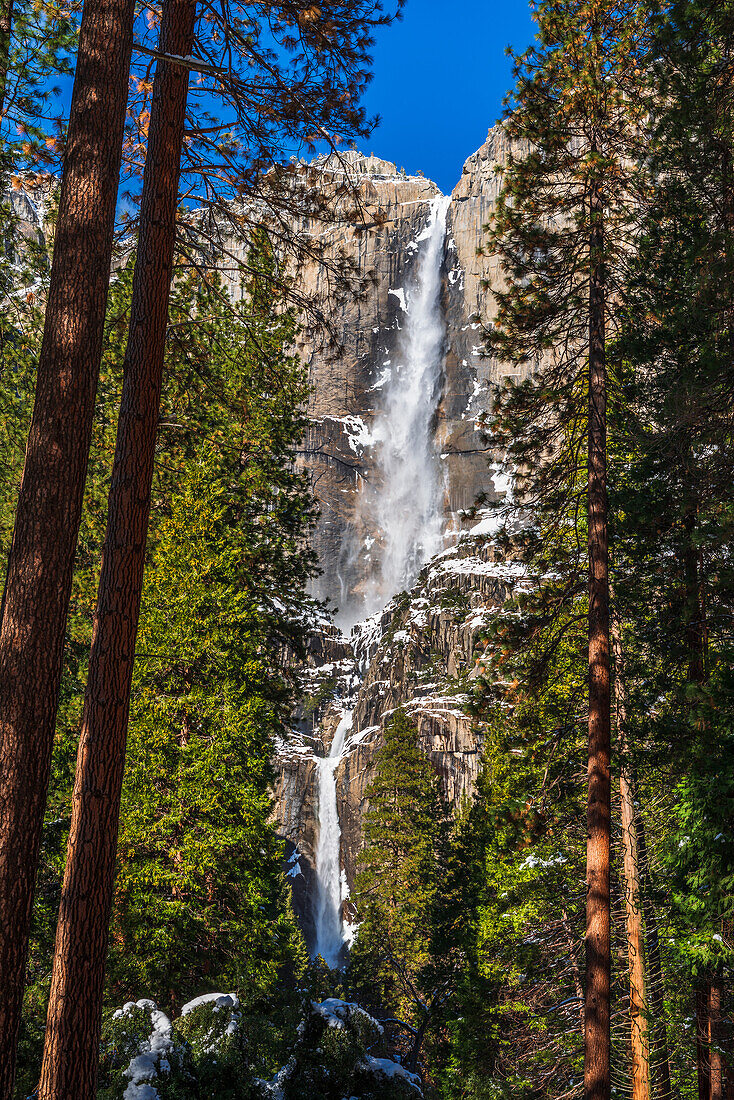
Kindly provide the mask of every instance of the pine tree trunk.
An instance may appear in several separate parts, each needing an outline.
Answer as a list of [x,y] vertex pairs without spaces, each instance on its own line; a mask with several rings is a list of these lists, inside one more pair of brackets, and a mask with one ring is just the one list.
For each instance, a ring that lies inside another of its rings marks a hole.
[[722,987],[719,977],[712,979],[708,989],[708,1032],[709,1066],[710,1100],[724,1100],[724,1071],[722,1053]]
[[[706,653],[705,649],[706,629],[703,619],[698,553],[694,543],[694,537],[697,521],[697,501],[692,494],[687,501],[683,519],[684,536],[683,559],[686,604],[685,613],[685,633],[688,652],[688,680],[694,684],[703,684],[706,679]],[[696,989],[696,1054],[699,1098],[703,1100],[713,1100],[712,1069],[718,1070],[717,1100],[721,1100],[721,1081],[720,1064],[712,1067],[710,1041],[711,1037],[711,1025],[710,1010],[715,1001],[712,997],[711,984],[708,980],[703,986]],[[687,473],[689,486],[692,480],[690,465]]]
[[621,814],[629,974],[630,978],[630,1017],[632,1060],[632,1100],[650,1100],[649,1067],[649,1045],[643,945],[644,941],[642,922],[638,857],[635,827],[635,815],[631,784],[628,776],[623,774],[620,778]]
[[585,1100],[610,1100],[610,988],[611,964],[610,913],[610,824],[611,819],[609,596],[606,465],[606,414],[605,297],[603,203],[600,188],[596,183],[590,193],[591,232],[590,237],[588,485],[589,569],[589,733],[588,756],[586,957],[585,1022]]
[[[121,404],[108,509],[108,518],[78,756],[66,870],[61,902],[39,1100],[94,1100],[104,971],[113,888],[121,792],[136,636],[141,596],[175,238],[175,223],[189,70],[181,64],[159,61],[155,75]],[[192,51],[197,0],[167,0],[162,13],[160,53],[185,57]]]
[[666,1026],[664,1014],[664,988],[657,919],[652,902],[652,885],[644,822],[641,816],[636,815],[636,828],[638,859],[641,881],[641,897],[645,925],[648,971],[648,998],[652,1022],[652,1034],[654,1054],[652,1061],[652,1071],[653,1093],[655,1100],[672,1100],[672,1091]]
[[7,79],[9,68],[13,15],[13,0],[1,0],[0,5],[0,121],[3,117]]
[[623,654],[619,627],[615,621],[612,631],[612,642],[615,659],[615,691],[617,722],[621,763],[620,770],[620,787],[623,865],[623,880],[627,936],[630,989],[630,1031],[632,1062],[632,1100],[650,1100],[648,1020],[646,993],[640,878],[632,773],[628,757],[629,750],[626,734],[626,715]]
[[708,986],[698,986],[695,991],[696,1050],[696,1056],[698,1091],[699,1100],[709,1100],[710,1090],[709,1058],[708,1047]]
[[132,0],[87,0],[83,11],[49,291],[35,397],[0,617],[0,1030],[0,1100],[11,1095],[30,918],[55,725],[72,570],[81,513],[104,328],[131,50],[134,6]]

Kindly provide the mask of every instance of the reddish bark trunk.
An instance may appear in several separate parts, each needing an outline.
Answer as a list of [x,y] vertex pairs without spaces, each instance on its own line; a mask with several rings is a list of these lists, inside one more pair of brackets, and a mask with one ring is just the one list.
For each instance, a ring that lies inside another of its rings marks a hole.
[[625,908],[626,917],[630,990],[630,1032],[632,1059],[632,1100],[650,1100],[648,1019],[644,957],[640,882],[634,806],[630,779],[625,773],[620,778]]
[[724,1079],[722,1021],[722,987],[719,979],[715,979],[709,984],[708,993],[708,1033],[710,1100],[724,1100]]
[[[159,61],[155,75],[122,396],[108,511],[108,519],[76,773],[68,854],[60,911],[39,1100],[91,1100],[95,1095],[99,1030],[109,920],[112,897],[131,682],[142,585],[175,235],[175,222],[189,70],[179,64]],[[160,53],[181,56],[191,55],[197,0],[167,0],[163,10]]]
[[667,1035],[664,1013],[664,988],[657,918],[652,902],[652,886],[644,823],[641,815],[636,815],[636,828],[639,864],[642,890],[641,894],[646,933],[646,942],[649,980],[648,985],[649,1006],[652,1018],[652,1038],[654,1055],[651,1068],[654,1100],[672,1100],[672,1090]]
[[585,1100],[610,1100],[610,986],[611,962],[610,915],[610,821],[611,817],[609,588],[606,465],[606,413],[605,302],[603,202],[598,185],[590,195],[591,225],[590,243],[589,338],[588,510],[589,572],[589,710],[587,837],[586,973],[585,1006]]
[[83,11],[49,291],[33,412],[0,616],[0,972],[0,1099],[11,1096],[31,909],[54,734],[72,570],[81,513],[105,318],[131,49],[134,5],[131,0],[87,0]]
[[709,1100],[710,1084],[708,1042],[708,987],[698,987],[695,992],[696,1047],[696,1054],[698,1093],[699,1100]]
[[647,985],[645,970],[640,874],[633,781],[626,730],[626,712],[623,656],[620,630],[616,623],[612,630],[612,642],[615,659],[615,690],[617,725],[621,759],[620,788],[623,864],[622,872],[626,922],[630,992],[630,1023],[632,1100],[650,1100],[648,1016],[646,991]]

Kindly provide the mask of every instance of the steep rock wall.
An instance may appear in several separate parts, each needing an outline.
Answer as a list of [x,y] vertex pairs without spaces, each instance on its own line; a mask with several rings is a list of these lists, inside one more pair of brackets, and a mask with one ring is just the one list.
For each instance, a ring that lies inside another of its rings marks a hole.
[[[353,710],[352,724],[336,777],[342,861],[347,887],[354,882],[368,804],[366,797],[385,723],[398,705],[406,708],[416,725],[418,743],[437,771],[448,799],[455,804],[475,787],[483,732],[468,713],[478,631],[524,577],[516,564],[499,560],[492,538],[493,520],[465,515],[481,494],[498,501],[508,486],[482,438],[481,419],[490,404],[493,388],[508,371],[481,353],[481,327],[491,323],[495,306],[491,288],[502,285],[497,261],[481,249],[501,184],[497,170],[507,159],[510,147],[501,131],[492,129],[485,144],[467,160],[449,205],[442,271],[442,309],[446,331],[443,375],[434,428],[443,474],[447,549],[424,568],[411,591],[395,599],[379,614],[356,628],[338,662],[314,660],[307,674],[311,694],[324,696],[311,719],[323,732],[319,755],[327,750],[338,718],[346,709]],[[353,168],[363,174],[364,197],[374,212],[375,225],[359,234],[357,257],[362,275],[374,271],[375,281],[364,299],[343,314],[343,350],[332,358],[305,346],[313,392],[309,409],[310,425],[301,460],[311,472],[323,513],[315,541],[324,573],[317,593],[338,605],[360,581],[350,570],[342,549],[350,537],[361,480],[375,476],[370,427],[379,408],[380,383],[391,363],[402,318],[401,291],[408,283],[436,188],[423,178],[401,176],[387,161],[355,157]],[[304,875],[301,894],[308,898],[318,826],[318,800],[312,772],[302,776],[303,762],[314,750],[300,726],[284,756],[277,794],[279,821],[299,852]],[[301,913],[308,931],[308,902]]]
[[[409,284],[420,238],[429,217],[430,201],[439,191],[431,181],[398,172],[394,164],[376,158],[347,153],[364,213],[364,223],[324,229],[334,251],[345,247],[357,263],[360,275],[372,281],[362,299],[344,306],[337,321],[343,347],[336,356],[303,343],[300,349],[308,364],[312,393],[309,405],[310,423],[301,458],[311,474],[322,512],[314,542],[324,571],[316,593],[340,605],[360,581],[343,549],[350,538],[361,481],[375,475],[370,429],[379,406],[380,392],[394,357],[401,324],[404,288]],[[442,274],[442,299],[447,332],[442,391],[436,414],[436,441],[443,465],[446,528],[457,533],[463,526],[461,513],[472,506],[481,492],[495,496],[484,444],[476,423],[489,404],[491,385],[500,377],[497,366],[480,354],[480,323],[492,320],[493,302],[489,286],[498,284],[497,264],[480,252],[499,186],[496,168],[506,160],[508,148],[504,134],[492,128],[484,145],[466,161],[462,176],[451,195]],[[319,292],[319,272],[315,267],[301,274],[309,293]]]

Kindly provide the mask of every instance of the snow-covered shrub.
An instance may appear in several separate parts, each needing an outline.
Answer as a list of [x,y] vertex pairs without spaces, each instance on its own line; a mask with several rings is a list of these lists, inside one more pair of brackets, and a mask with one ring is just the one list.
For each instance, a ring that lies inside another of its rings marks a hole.
[[320,1003],[312,1003],[298,1029],[298,1036],[291,1059],[270,1082],[262,1082],[262,1095],[265,1100],[340,1100],[345,1097],[356,1100],[418,1100],[422,1095],[418,1077],[391,1060],[374,1057],[369,1051],[381,1040],[382,1027],[358,1005],[334,998],[330,998]]
[[247,1047],[239,998],[234,994],[213,993],[198,997],[184,1005],[173,1026],[175,1040],[188,1048],[194,1066],[198,1089],[196,1097],[211,1097],[217,1100],[237,1100],[251,1095],[249,1085],[252,1077],[247,1058]]
[[256,1078],[246,1037],[247,1020],[236,994],[216,993],[202,995],[185,1005],[173,1023],[150,999],[127,1003],[105,1022],[102,1038],[99,1100],[345,1100],[421,1100],[420,1080],[395,1062],[375,1055],[382,1036],[382,1027],[358,1005],[334,998],[310,1003],[295,1033],[290,1060],[270,1082]]
[[[178,1084],[185,1088],[191,1079],[187,1064],[187,1051],[175,1045],[171,1022],[152,1000],[142,999],[136,1002],[129,1002],[114,1012],[103,1028],[101,1050],[100,1096],[108,1100],[174,1100]],[[178,1096],[186,1095],[179,1091]]]
[[253,1075],[247,1067],[240,1004],[235,994],[214,993],[201,996],[183,1006],[180,1016],[172,1022],[151,1000],[131,1001],[116,1011],[103,1027],[101,1055],[101,1081],[100,1100],[218,1100],[251,1100]]

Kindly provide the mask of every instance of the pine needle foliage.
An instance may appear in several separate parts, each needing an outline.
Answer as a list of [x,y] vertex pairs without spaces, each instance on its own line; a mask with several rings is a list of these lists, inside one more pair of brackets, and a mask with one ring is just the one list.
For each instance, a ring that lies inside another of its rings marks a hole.
[[643,50],[644,15],[642,5],[612,0],[578,0],[569,4],[548,0],[533,7],[538,27],[537,43],[514,62],[515,89],[508,103],[503,125],[511,144],[488,246],[498,259],[504,284],[495,290],[496,316],[486,335],[487,352],[526,377],[500,387],[494,404],[490,438],[514,473],[521,526],[514,539],[508,533],[504,542],[530,564],[541,581],[513,632],[515,646],[524,634],[536,659],[543,640],[546,651],[520,677],[537,697],[557,674],[558,660],[575,625],[586,617],[588,629],[587,657],[572,680],[587,678],[588,722],[584,1089],[586,1100],[609,1100],[611,1093],[611,905],[610,901],[611,741],[608,527],[606,444],[608,384],[605,350],[611,302],[623,283],[626,261],[632,248],[640,179],[638,168],[645,117]]
[[[580,513],[586,483],[577,476],[585,467],[588,391],[589,293],[592,267],[601,262],[606,293],[612,297],[623,284],[635,216],[635,201],[641,182],[637,166],[644,135],[645,101],[642,95],[645,21],[640,3],[576,0],[571,3],[545,2],[534,5],[538,43],[514,60],[515,89],[507,101],[502,127],[512,143],[486,247],[499,260],[502,283],[493,289],[497,314],[486,336],[487,353],[501,364],[524,368],[525,381],[506,383],[497,394],[491,426],[491,441],[505,453],[515,475],[517,495],[524,506],[555,516],[559,525]],[[600,251],[589,248],[594,228],[604,230]],[[602,209],[592,209],[592,197],[600,194]]]
[[[620,335],[612,350],[621,384],[614,433],[617,442],[612,489],[617,528],[615,563],[620,621],[626,623],[634,765],[647,792],[660,802],[660,791],[670,792],[664,824],[651,809],[645,815],[652,840],[659,908],[671,931],[663,949],[667,1005],[676,1006],[672,1031],[674,1087],[682,1094],[697,1087],[692,1075],[694,1036],[681,1019],[712,994],[721,999],[723,1014],[731,994],[733,893],[733,859],[729,825],[734,805],[731,784],[734,717],[732,686],[734,582],[731,565],[734,470],[732,382],[734,276],[732,162],[734,131],[731,100],[733,5],[676,1],[652,12],[655,98],[650,120],[652,139],[648,162],[650,189],[641,219],[637,247],[620,304]],[[698,1081],[709,1073],[704,1062],[721,1047],[731,1068],[731,1034],[716,1014],[702,1024],[713,1045],[699,1044]]]
[[478,1069],[474,1055],[481,1051],[482,1066],[489,1058],[486,1041],[494,990],[478,968],[476,946],[482,875],[482,833],[474,811],[467,803],[449,811],[438,775],[418,743],[418,733],[406,711],[398,707],[385,726],[383,744],[375,760],[375,772],[365,795],[370,799],[354,897],[359,927],[346,978],[352,989],[384,1021],[393,1049],[410,1069],[421,1070],[428,1095],[465,1096],[465,1075]]
[[294,467],[294,450],[303,435],[301,404],[306,392],[300,363],[286,352],[295,332],[291,314],[280,312],[267,274],[274,263],[265,238],[258,240],[249,263],[263,268],[263,278],[252,277],[238,326],[220,305],[202,319],[206,332],[197,334],[225,353],[213,355],[208,382],[213,389],[207,440],[190,440],[173,425],[173,439],[194,452],[179,465],[178,483],[164,492],[143,599],[138,657],[131,708],[129,763],[123,794],[120,862],[113,929],[112,973],[121,998],[142,987],[171,1007],[202,989],[237,988],[252,1002],[272,988],[283,965],[299,961],[298,939],[285,897],[280,861],[282,853],[271,822],[271,759],[275,736],[284,734],[292,699],[282,660],[286,641],[297,649],[303,628],[304,586],[314,566],[305,541],[313,513],[305,476]]
[[418,749],[416,729],[403,710],[398,710],[386,725],[384,743],[376,760],[374,777],[366,792],[370,807],[365,823],[365,847],[361,854],[355,899],[361,924],[353,964],[369,968],[370,982],[377,988],[384,1003],[410,1018],[414,1011],[415,991],[421,989],[421,980],[431,963],[433,918],[441,883],[441,856],[446,843],[447,815],[437,776],[423,753]]

